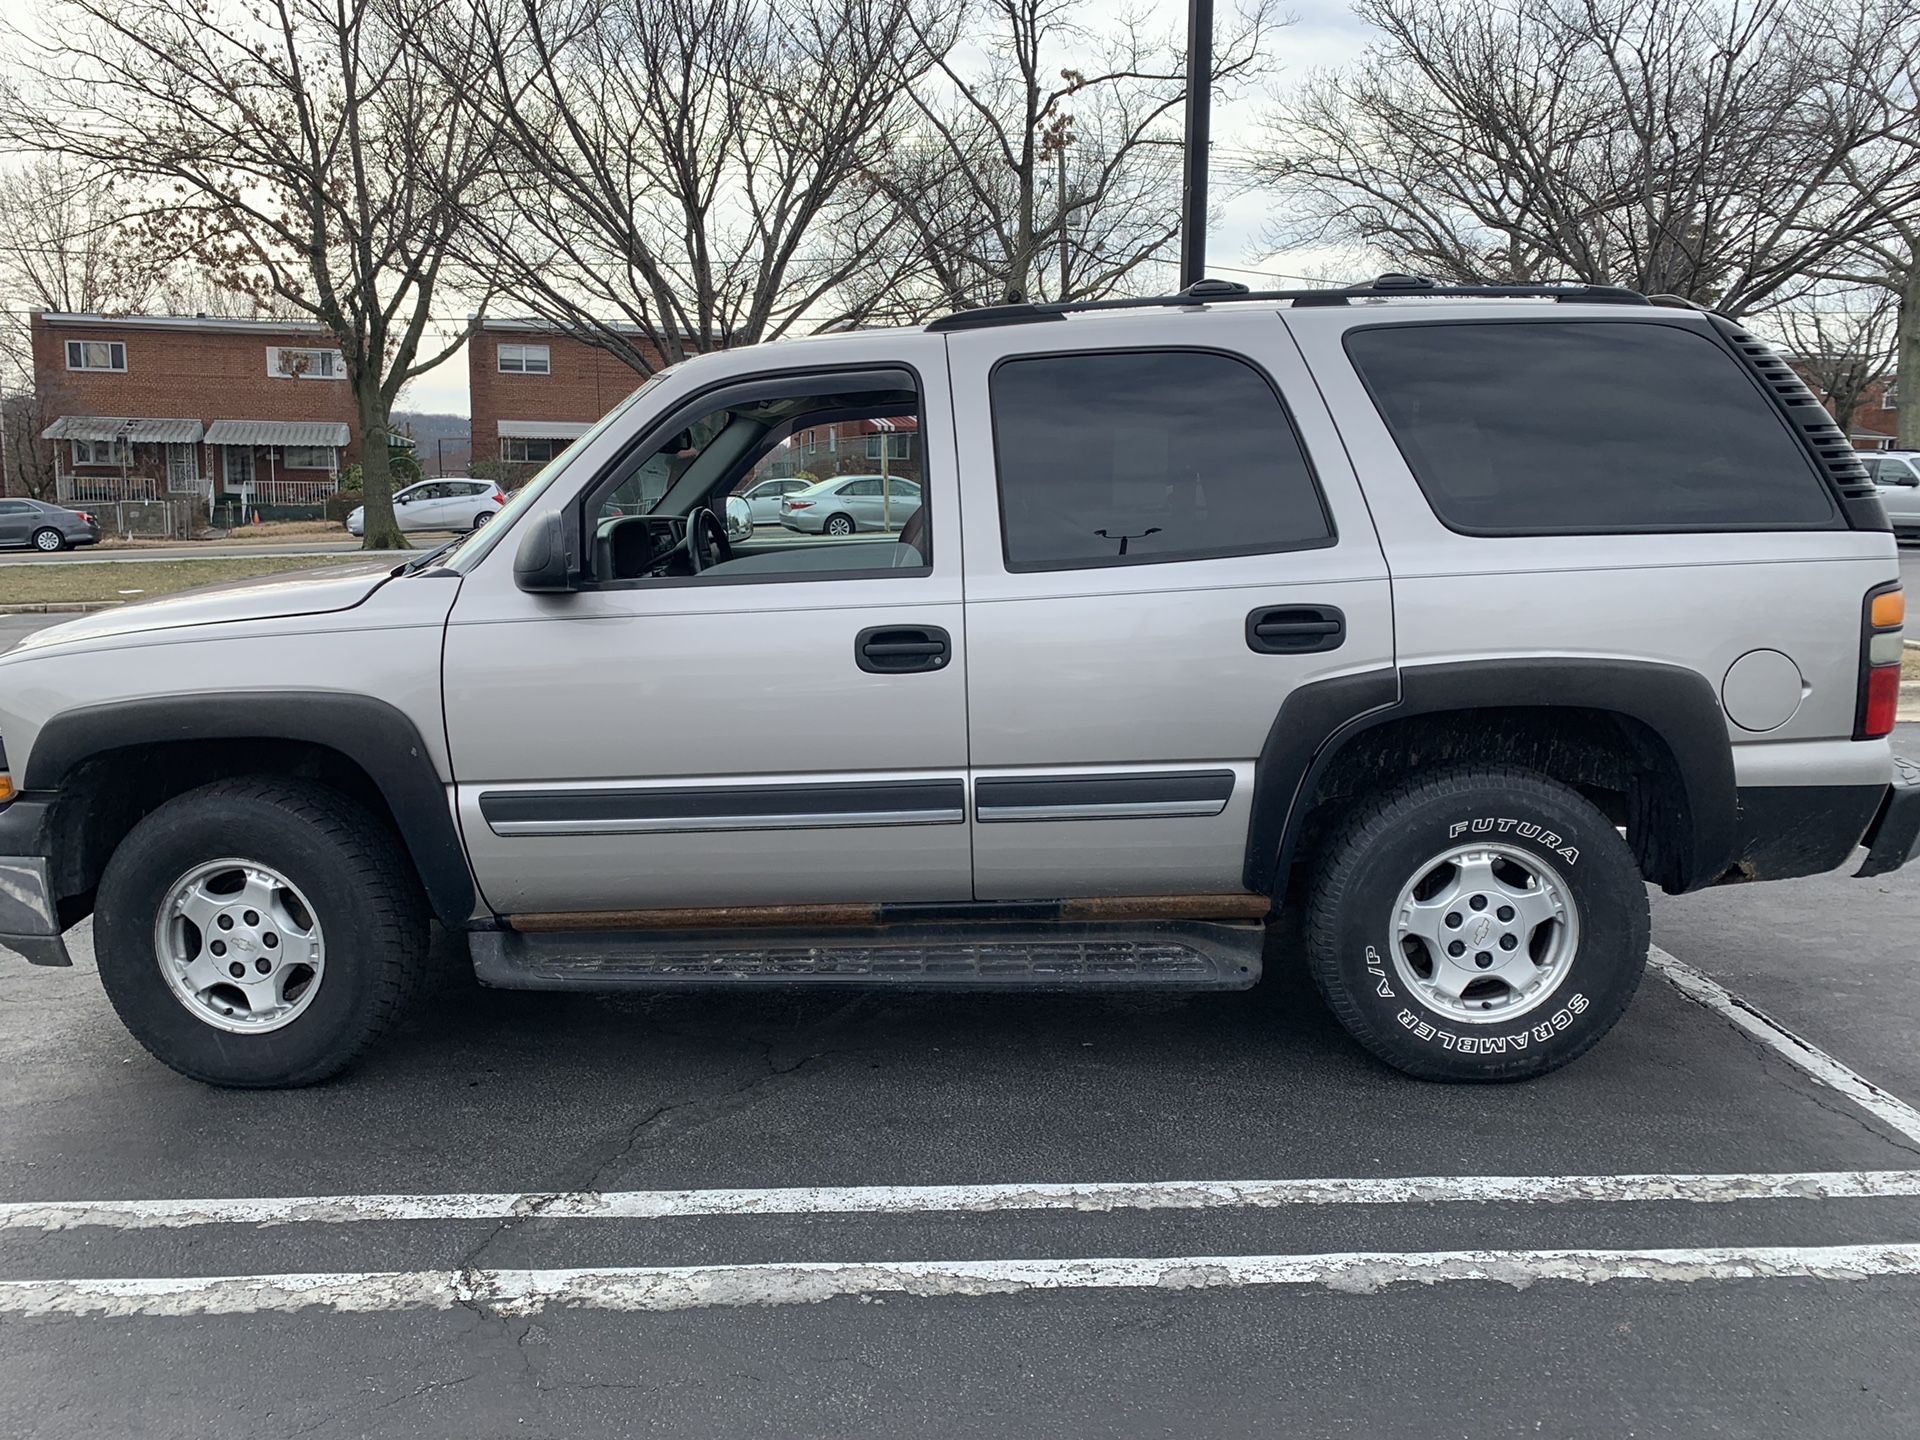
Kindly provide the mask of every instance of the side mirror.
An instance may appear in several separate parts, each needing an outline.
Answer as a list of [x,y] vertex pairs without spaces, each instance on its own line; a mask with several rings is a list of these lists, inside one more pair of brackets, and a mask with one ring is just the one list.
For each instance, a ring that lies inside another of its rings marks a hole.
[[554,593],[572,591],[575,587],[575,574],[567,535],[566,512],[547,513],[530,522],[516,553],[513,570],[516,585],[523,591],[534,593]]
[[741,538],[751,534],[753,523],[751,504],[744,496],[730,495],[725,502],[725,526],[729,538]]

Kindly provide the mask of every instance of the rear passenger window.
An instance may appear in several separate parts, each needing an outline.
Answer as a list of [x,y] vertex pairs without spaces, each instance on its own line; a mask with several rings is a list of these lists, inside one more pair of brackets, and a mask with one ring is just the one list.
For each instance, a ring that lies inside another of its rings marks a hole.
[[1346,349],[1436,516],[1453,530],[1484,534],[1532,534],[1826,527],[1844,523],[1806,453],[1737,360],[1704,335],[1664,323],[1529,322],[1413,323],[1354,330],[1346,338]]
[[990,380],[1005,559],[1010,571],[1040,571],[1155,563],[1274,552],[1332,544],[1332,528],[1303,451],[1277,393],[1259,369],[1228,355],[1197,351],[1083,353],[1007,360],[996,367]]

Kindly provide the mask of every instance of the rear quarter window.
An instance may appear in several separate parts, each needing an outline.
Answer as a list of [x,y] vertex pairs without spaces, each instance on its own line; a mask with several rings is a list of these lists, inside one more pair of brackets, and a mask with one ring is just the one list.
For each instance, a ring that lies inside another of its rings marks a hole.
[[1736,360],[1705,334],[1662,323],[1590,321],[1405,323],[1356,329],[1346,335],[1346,350],[1435,515],[1452,530],[1487,535],[1831,528],[1845,523],[1813,464],[1772,404]]

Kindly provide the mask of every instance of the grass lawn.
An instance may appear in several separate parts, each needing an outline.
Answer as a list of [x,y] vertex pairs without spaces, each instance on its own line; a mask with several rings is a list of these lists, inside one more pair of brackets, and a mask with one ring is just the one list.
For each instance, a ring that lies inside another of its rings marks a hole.
[[[352,539],[340,522],[323,520],[265,522],[261,524],[236,527],[222,539],[193,542],[211,547],[274,544],[297,542],[348,541]],[[100,541],[100,549],[131,550],[180,545],[182,541],[167,539],[130,539],[110,538]]]
[[355,555],[319,557],[215,558],[168,561],[74,564],[0,564],[0,604],[103,601],[134,601],[216,582],[352,561]]

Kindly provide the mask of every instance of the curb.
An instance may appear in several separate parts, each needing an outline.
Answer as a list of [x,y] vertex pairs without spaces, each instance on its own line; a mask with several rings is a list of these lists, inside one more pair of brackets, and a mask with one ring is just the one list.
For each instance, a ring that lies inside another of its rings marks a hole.
[[126,602],[116,600],[91,602],[55,602],[12,604],[0,604],[0,614],[82,613],[121,607]]

